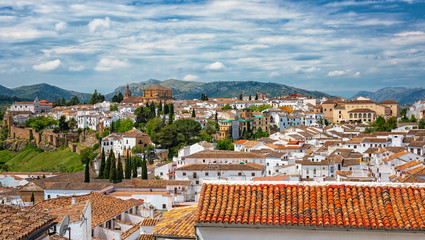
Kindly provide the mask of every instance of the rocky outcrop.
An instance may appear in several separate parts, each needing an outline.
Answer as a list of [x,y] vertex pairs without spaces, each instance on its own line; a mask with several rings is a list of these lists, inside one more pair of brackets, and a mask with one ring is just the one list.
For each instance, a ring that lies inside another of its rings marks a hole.
[[20,151],[25,148],[28,144],[28,140],[20,139],[6,139],[3,143],[3,148],[6,149],[7,149],[15,153],[19,152]]

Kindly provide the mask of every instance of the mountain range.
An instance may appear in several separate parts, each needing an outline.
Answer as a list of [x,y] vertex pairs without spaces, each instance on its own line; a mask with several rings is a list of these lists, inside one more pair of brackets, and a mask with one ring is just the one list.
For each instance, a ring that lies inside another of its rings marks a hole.
[[[171,79],[163,81],[150,79],[150,80],[144,82],[128,84],[133,96],[142,96],[142,90],[154,84],[158,84],[173,89],[173,98],[181,100],[186,99],[199,99],[202,93],[206,94],[209,97],[225,98],[238,97],[241,93],[245,96],[251,95],[255,96],[257,92],[267,95],[269,97],[274,97],[292,94],[301,94],[316,97],[323,97],[334,98],[336,97],[325,93],[317,91],[313,91],[292,87],[277,83],[267,83],[252,81],[219,81],[206,83],[191,81],[186,81]],[[115,89],[113,93],[106,95],[107,99],[112,98],[113,95],[125,91],[126,85],[122,85]]]
[[[306,90],[277,83],[267,83],[252,81],[225,81],[207,82],[186,81],[171,79],[162,81],[151,79],[150,80],[128,84],[133,96],[142,96],[142,90],[154,84],[158,84],[173,89],[173,97],[178,100],[191,99],[199,99],[202,93],[206,94],[209,98],[216,97],[238,97],[241,93],[245,96],[251,95],[254,96],[258,92],[265,94],[269,97],[274,97],[292,94],[301,94],[316,97],[338,98],[338,96],[333,96],[323,92]],[[31,85],[9,88],[0,85],[0,95],[10,96],[27,99],[35,99],[37,96],[40,100],[45,99],[50,101],[64,97],[67,101],[74,96],[76,96],[83,102],[87,102],[93,93],[83,93],[64,89],[44,83]],[[369,97],[373,100],[379,102],[386,100],[393,100],[398,101],[400,105],[411,104],[419,99],[425,99],[425,88],[390,87],[386,87],[375,92],[361,91],[351,97],[354,98],[360,96]],[[127,85],[120,85],[111,93],[105,94],[106,100],[111,100],[114,94],[124,93]]]
[[412,105],[416,101],[420,99],[425,99],[425,88],[416,88],[394,87],[387,87],[378,90],[375,92],[364,91],[360,91],[352,97],[353,99],[359,96],[369,97],[373,101],[381,102],[385,100],[393,100],[399,102],[400,106],[407,105]]
[[[133,96],[142,96],[143,89],[155,84],[159,84],[173,90],[173,97],[178,100],[199,99],[202,93],[206,94],[209,97],[238,97],[241,93],[245,96],[251,95],[254,97],[258,91],[270,97],[293,94],[301,94],[316,97],[324,97],[333,98],[337,97],[318,91],[311,91],[292,87],[276,83],[266,83],[251,81],[227,81],[211,82],[207,83],[191,81],[186,81],[171,79],[163,81],[151,79],[143,82],[128,84]],[[73,96],[77,96],[82,102],[86,102],[91,98],[92,93],[83,93],[64,89],[44,83],[31,85],[14,88],[8,88],[0,85],[0,95],[15,96],[20,98],[33,99],[37,96],[40,100],[44,99],[50,101],[59,100],[63,97],[67,100],[71,99]],[[111,93],[105,95],[106,100],[111,100],[114,95],[120,92],[124,93],[127,85],[123,85],[118,87]]]

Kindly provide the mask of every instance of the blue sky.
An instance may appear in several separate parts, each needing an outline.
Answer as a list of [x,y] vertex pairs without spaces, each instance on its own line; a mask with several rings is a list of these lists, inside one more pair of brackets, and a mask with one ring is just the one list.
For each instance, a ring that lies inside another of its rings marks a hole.
[[96,89],[104,93],[110,92],[119,85],[151,79],[165,80],[170,78],[197,81],[252,80],[264,82],[275,82],[302,88],[349,96],[360,90],[372,91],[389,86],[422,87],[425,81],[425,1],[251,1],[247,0],[201,1],[73,1],[48,0],[38,1],[18,0],[10,1],[0,0],[0,84],[9,87],[13,87],[44,82],[68,89],[92,93]]

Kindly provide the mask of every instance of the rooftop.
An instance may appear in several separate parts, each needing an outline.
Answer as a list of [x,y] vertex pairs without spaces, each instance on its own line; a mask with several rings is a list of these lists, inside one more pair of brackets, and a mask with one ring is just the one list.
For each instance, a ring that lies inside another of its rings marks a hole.
[[161,236],[166,237],[170,237],[170,236],[174,237],[187,238],[195,238],[194,225],[195,227],[195,216],[197,208],[197,205],[192,205],[194,206],[176,208],[167,212],[163,215],[158,223],[153,230],[153,234],[157,237]]
[[215,158],[219,159],[226,158],[239,158],[243,159],[252,158],[265,158],[265,156],[264,155],[248,152],[229,151],[223,150],[205,150],[190,155],[186,157],[186,159],[193,158]]
[[390,231],[394,230],[409,231],[413,230],[425,231],[425,201],[425,184],[412,184],[408,185],[398,184],[352,183],[321,183],[307,182],[295,184],[284,184],[280,182],[259,182],[255,183],[243,182],[228,184],[221,182],[208,182],[203,185],[200,195],[196,217],[197,224],[206,225],[217,223],[228,225],[240,224],[249,227],[253,225],[260,227],[268,225],[279,227],[289,226],[294,227],[309,227],[329,229],[348,229],[383,230]]

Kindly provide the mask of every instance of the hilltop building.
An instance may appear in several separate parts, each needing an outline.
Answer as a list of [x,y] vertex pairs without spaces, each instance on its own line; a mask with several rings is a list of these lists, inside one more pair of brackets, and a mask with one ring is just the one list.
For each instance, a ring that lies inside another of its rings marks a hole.
[[167,88],[163,86],[156,84],[153,85],[145,89],[143,89],[143,96],[132,96],[132,94],[129,88],[128,84],[124,93],[124,98],[122,102],[123,103],[134,103],[132,104],[138,103],[155,102],[159,103],[160,101],[165,102],[171,100],[173,100],[172,95],[172,89]]
[[37,96],[33,102],[14,102],[7,110],[8,113],[21,113],[25,112],[32,113],[37,113],[48,112],[50,111],[52,107],[52,103],[46,100],[41,100],[40,102]]
[[373,101],[368,98],[362,97],[358,97],[357,99],[349,101],[344,101],[340,99],[329,99],[322,103],[322,106],[325,119],[329,121],[334,123],[349,122],[355,122],[359,121],[364,122],[371,122],[375,121],[378,116],[387,117],[398,117],[399,107],[399,103],[391,100],[386,100],[380,103]]

